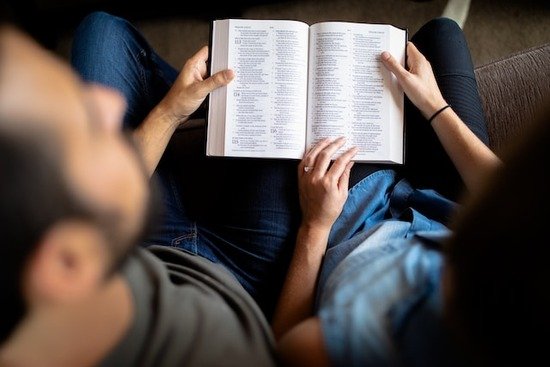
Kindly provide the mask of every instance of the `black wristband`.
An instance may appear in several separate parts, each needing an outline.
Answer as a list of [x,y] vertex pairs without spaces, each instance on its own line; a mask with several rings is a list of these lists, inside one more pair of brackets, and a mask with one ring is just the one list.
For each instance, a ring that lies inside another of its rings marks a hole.
[[443,107],[437,111],[428,119],[428,123],[431,123],[434,118],[443,111],[448,108],[452,106],[448,104],[447,105]]

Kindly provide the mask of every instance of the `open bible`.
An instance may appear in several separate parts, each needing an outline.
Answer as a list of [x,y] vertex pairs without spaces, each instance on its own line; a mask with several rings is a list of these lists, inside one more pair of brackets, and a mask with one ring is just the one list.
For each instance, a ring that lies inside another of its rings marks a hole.
[[206,155],[213,156],[301,159],[306,149],[312,144],[326,137],[346,136],[346,144],[339,153],[354,145],[359,149],[354,161],[397,164],[404,164],[404,94],[395,77],[381,65],[380,53],[387,50],[404,65],[407,39],[407,31],[391,25],[344,22],[323,22],[310,25],[300,21],[280,20],[223,19],[213,21],[210,49],[211,74],[227,68],[234,70],[235,78],[228,86],[217,89],[210,94],[208,102]]

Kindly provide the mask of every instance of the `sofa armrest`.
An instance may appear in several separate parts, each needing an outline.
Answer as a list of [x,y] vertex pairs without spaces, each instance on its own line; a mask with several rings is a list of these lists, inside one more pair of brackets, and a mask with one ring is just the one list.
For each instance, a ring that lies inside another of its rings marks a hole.
[[488,127],[489,145],[498,155],[508,142],[520,133],[535,119],[537,114],[549,100],[550,92],[550,42],[543,45],[527,49],[506,57],[476,68],[475,73]]

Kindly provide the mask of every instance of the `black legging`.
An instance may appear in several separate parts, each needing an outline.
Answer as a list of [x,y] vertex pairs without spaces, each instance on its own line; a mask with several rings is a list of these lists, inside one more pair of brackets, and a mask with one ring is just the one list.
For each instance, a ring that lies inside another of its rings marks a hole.
[[[437,18],[428,22],[410,39],[431,64],[442,95],[461,119],[484,143],[488,145],[488,136],[481,102],[478,91],[472,62],[468,46],[462,30],[454,21],[447,18]],[[463,182],[453,164],[440,143],[434,131],[420,112],[409,99],[405,98],[406,149],[405,156],[405,166],[398,170],[417,188],[432,188],[451,199],[456,200],[464,188]],[[384,167],[380,165],[356,164],[352,170],[350,187],[367,175]]]

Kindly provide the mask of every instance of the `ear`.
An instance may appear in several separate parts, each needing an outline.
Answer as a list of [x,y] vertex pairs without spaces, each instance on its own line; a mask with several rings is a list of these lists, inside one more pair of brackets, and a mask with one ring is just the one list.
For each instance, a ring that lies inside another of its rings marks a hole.
[[35,253],[27,265],[23,279],[23,287],[28,303],[32,305],[39,303],[63,303],[75,301],[87,296],[96,289],[102,281],[105,272],[107,260],[105,242],[104,238],[96,227],[89,223],[81,221],[64,221],[53,226],[42,239]]
[[127,105],[124,96],[114,89],[106,87],[102,85],[89,83],[85,91],[86,95],[94,101],[93,107],[95,108],[97,115],[98,122],[107,130],[113,132],[117,132],[121,129],[121,125],[123,120]]

